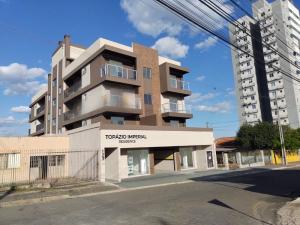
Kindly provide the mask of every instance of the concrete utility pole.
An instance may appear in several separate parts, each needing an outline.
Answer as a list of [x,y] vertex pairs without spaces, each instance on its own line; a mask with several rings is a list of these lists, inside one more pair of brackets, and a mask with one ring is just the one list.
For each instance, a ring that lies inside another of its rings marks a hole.
[[285,144],[283,131],[281,123],[281,120],[280,116],[278,103],[277,98],[277,93],[275,89],[274,94],[275,92],[275,97],[277,109],[277,118],[279,130],[280,139],[281,147],[282,163],[283,165],[287,165],[286,154]]

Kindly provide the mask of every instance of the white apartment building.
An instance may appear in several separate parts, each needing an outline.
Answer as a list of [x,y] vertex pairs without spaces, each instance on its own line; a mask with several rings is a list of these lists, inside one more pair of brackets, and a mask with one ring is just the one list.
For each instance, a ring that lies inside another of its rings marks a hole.
[[[246,46],[250,49],[249,51],[253,56],[249,61],[254,67],[253,73],[254,77],[246,79],[240,70],[245,66],[241,63],[243,60],[243,54],[239,55],[232,48],[232,54],[237,96],[239,106],[240,124],[248,123],[251,124],[258,122],[253,119],[254,116],[258,121],[267,121],[277,123],[279,115],[281,124],[296,128],[300,127],[300,86],[299,82],[295,81],[292,77],[300,78],[300,51],[299,47],[300,33],[300,18],[299,11],[290,0],[277,0],[270,3],[265,0],[258,0],[252,4],[253,15],[254,19],[247,16],[243,17],[238,20],[248,26],[248,34],[241,30],[235,26],[231,26],[231,40],[238,45],[238,34],[244,32],[245,36],[253,41],[248,42]],[[247,84],[248,79],[253,79],[253,86],[252,90],[258,94],[259,104],[251,102],[251,108],[256,112],[251,114],[245,113],[249,107],[245,102],[247,97],[241,89],[242,84]]]

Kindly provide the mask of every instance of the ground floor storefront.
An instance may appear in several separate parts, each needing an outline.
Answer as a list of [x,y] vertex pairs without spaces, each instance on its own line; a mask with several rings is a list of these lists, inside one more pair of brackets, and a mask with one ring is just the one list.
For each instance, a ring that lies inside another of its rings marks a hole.
[[[150,148],[126,148],[122,149],[116,148],[115,149],[109,148],[105,148],[105,161],[102,163],[105,164],[105,180],[121,180],[125,178],[148,175],[167,172],[188,170],[193,169],[211,169],[215,168],[214,153],[212,149],[204,149],[199,146],[190,146],[188,147],[164,147],[156,148],[158,147]],[[118,173],[117,167],[120,168]]]
[[71,145],[77,141],[77,147],[83,144],[77,140],[82,140],[85,135],[91,136],[100,137],[99,142],[95,143],[99,149],[101,157],[99,172],[100,181],[120,181],[126,178],[176,171],[181,171],[194,169],[205,170],[217,168],[216,155],[214,143],[213,133],[211,129],[189,128],[175,129],[167,127],[139,126],[115,126],[111,125],[106,127],[100,126],[94,129],[84,130],[70,135],[70,141]]

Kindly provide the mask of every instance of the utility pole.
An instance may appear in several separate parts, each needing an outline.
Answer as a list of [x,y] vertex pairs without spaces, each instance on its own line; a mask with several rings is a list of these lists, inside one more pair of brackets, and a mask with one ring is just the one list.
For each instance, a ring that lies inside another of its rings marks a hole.
[[282,163],[283,165],[287,165],[286,154],[285,144],[283,131],[281,123],[281,120],[280,116],[278,103],[277,98],[277,93],[275,89],[274,94],[275,92],[275,97],[277,109],[277,118],[279,130],[280,139],[281,147]]
[[210,127],[209,126],[209,123],[207,121],[206,123],[206,128]]

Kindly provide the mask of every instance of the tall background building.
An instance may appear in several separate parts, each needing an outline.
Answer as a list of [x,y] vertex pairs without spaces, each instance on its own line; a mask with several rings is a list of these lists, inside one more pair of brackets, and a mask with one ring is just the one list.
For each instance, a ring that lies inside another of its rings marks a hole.
[[231,42],[236,46],[239,46],[239,51],[232,47],[232,54],[234,73],[235,87],[238,101],[240,122],[241,125],[245,123],[254,124],[260,121],[267,121],[277,123],[280,118],[281,124],[290,126],[294,128],[300,127],[300,87],[299,82],[295,79],[300,78],[300,51],[299,47],[300,33],[300,21],[299,10],[295,7],[291,1],[283,0],[277,0],[270,3],[265,0],[258,0],[252,4],[253,17],[245,16],[237,20],[236,25],[231,25],[229,29]]

